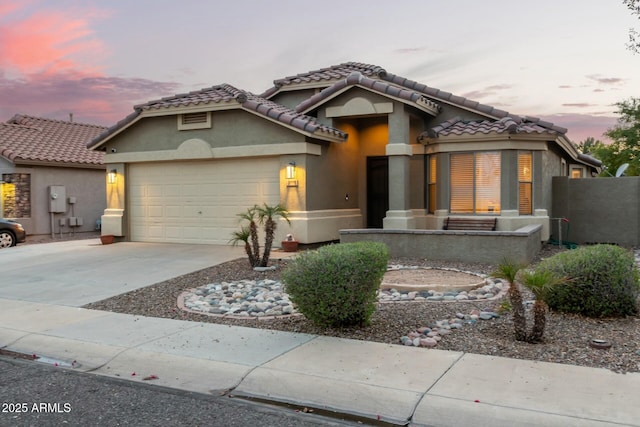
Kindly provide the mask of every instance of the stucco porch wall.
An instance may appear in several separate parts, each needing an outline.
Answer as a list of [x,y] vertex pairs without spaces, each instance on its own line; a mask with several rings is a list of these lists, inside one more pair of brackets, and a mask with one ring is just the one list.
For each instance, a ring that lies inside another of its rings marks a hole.
[[348,229],[340,230],[340,243],[347,243],[361,241],[375,241],[385,243],[389,249],[390,255],[394,257],[422,257],[434,260],[447,260],[467,262],[477,262],[495,264],[500,263],[503,259],[508,258],[516,262],[529,264],[534,258],[541,248],[542,225],[528,225],[515,231],[461,231],[439,230],[395,230],[373,229]]
[[334,241],[340,238],[338,229],[349,229],[362,226],[363,222],[361,211],[358,209],[336,209],[334,210],[304,211],[293,211],[289,212],[289,217],[290,225],[284,220],[280,221],[277,231],[276,241],[280,239],[284,240],[286,234],[291,233],[296,240],[301,243],[306,244],[321,242]]

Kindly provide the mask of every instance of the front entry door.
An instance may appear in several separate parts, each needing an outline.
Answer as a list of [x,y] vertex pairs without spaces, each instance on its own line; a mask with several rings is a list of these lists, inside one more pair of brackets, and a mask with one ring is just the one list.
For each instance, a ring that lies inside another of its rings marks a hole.
[[388,157],[367,157],[367,228],[383,228],[383,219],[389,209],[389,174]]

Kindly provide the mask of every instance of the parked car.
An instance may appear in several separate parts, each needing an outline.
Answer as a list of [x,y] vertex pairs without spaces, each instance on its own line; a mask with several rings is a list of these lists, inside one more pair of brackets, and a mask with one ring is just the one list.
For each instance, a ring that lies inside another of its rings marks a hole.
[[24,227],[19,223],[12,220],[4,219],[0,219],[0,248],[5,248],[9,247],[14,246],[18,243],[24,243],[26,240],[26,233]]

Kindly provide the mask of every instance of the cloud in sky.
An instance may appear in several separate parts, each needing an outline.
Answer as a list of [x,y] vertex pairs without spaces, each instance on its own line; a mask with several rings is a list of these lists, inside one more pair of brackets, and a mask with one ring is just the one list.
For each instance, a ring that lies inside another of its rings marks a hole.
[[591,80],[595,81],[600,84],[609,85],[617,85],[625,82],[625,79],[620,78],[616,77],[605,77],[598,75],[587,75],[586,77]]
[[562,106],[567,107],[577,108],[581,108],[596,107],[597,105],[598,104],[582,103],[563,103]]
[[[486,87],[482,89],[471,91],[461,95],[472,100],[480,100],[484,98],[491,97],[496,97],[498,93],[502,91],[508,90],[513,86],[506,84],[500,84],[496,85],[491,85]],[[497,106],[494,101],[491,105]]]
[[603,136],[603,132],[612,127],[617,123],[617,118],[609,115],[587,114],[567,113],[569,114],[557,114],[540,116],[541,119],[546,120],[565,128],[569,129],[568,136],[575,144],[584,141],[588,136],[607,143],[608,139]]
[[73,113],[77,121],[110,125],[132,112],[132,105],[147,100],[175,93],[181,85],[171,82],[157,82],[145,79],[109,77],[102,72],[101,60],[109,55],[109,48],[93,33],[91,20],[108,16],[106,12],[96,9],[77,10],[72,14],[51,10],[40,10],[26,17],[19,14],[24,3],[8,2],[0,5],[0,68],[0,89],[6,102],[0,105],[0,119],[5,120],[18,113],[68,120],[69,113]]
[[[216,36],[211,35],[211,17],[220,11],[215,1],[154,2],[152,14],[148,2],[66,0],[55,2],[43,0],[0,0],[0,120],[6,120],[17,112],[65,120],[72,111],[76,120],[111,125],[132,112],[132,106],[149,100],[225,82],[260,94],[275,79],[348,61],[360,61],[382,66],[392,73],[517,114],[539,116],[545,114],[580,112],[586,115],[609,109],[608,116],[614,115],[613,105],[621,95],[632,96],[640,90],[636,72],[640,57],[631,55],[624,47],[625,30],[620,41],[615,33],[629,13],[624,8],[597,4],[582,8],[579,0],[560,2],[541,0],[527,21],[513,21],[505,0],[488,21],[476,19],[484,10],[481,3],[466,0],[464,9],[456,3],[407,0],[404,8],[389,7],[381,1],[361,20],[364,1],[328,0],[330,7],[314,11],[314,19],[325,24],[321,27],[309,26],[308,12],[298,8],[274,9],[272,3],[238,0],[225,6],[224,17],[215,20]],[[415,16],[430,16],[429,25],[407,25],[406,10],[413,10]],[[565,25],[569,13],[581,24],[569,31]],[[598,34],[589,29],[596,23],[606,25]],[[501,23],[488,30],[486,24],[492,20]],[[375,39],[370,36],[373,27],[379,33]],[[550,16],[547,11],[550,6],[558,10]],[[452,26],[449,17],[455,17],[456,25]]]

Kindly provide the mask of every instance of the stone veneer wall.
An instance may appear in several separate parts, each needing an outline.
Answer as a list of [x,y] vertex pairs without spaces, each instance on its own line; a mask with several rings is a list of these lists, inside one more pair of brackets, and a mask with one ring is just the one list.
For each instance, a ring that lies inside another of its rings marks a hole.
[[7,192],[5,189],[2,194],[3,199],[2,204],[3,210],[2,217],[9,218],[27,218],[31,217],[31,175],[28,173],[11,173],[2,175],[3,186],[9,185],[13,185],[13,191]]

